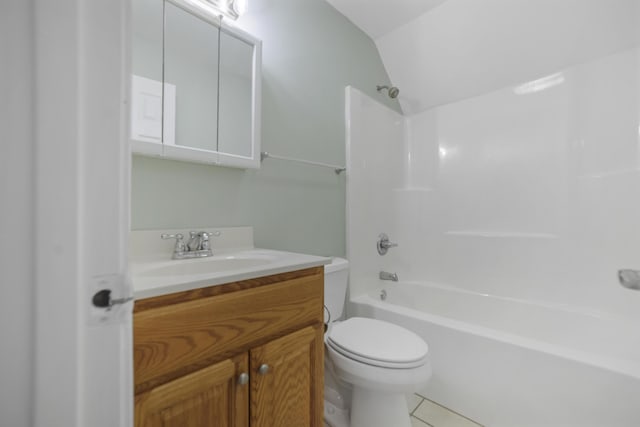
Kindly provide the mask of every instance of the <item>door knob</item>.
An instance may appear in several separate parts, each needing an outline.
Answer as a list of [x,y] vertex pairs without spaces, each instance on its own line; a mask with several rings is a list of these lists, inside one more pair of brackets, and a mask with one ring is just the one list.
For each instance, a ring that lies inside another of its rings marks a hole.
[[262,364],[258,369],[259,374],[264,375],[268,373],[270,368],[268,364]]
[[110,297],[112,292],[110,289],[104,289],[95,293],[92,298],[92,302],[94,306],[100,308],[104,308],[108,311],[111,310],[114,305],[123,304],[133,300],[133,297],[119,298],[114,299]]
[[248,374],[243,372],[238,377],[238,384],[241,385],[246,385],[249,381],[249,376]]

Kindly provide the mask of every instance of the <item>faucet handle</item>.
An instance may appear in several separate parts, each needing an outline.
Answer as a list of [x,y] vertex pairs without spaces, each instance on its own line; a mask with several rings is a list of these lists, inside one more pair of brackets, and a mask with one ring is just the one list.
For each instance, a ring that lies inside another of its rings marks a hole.
[[185,251],[185,245],[183,240],[184,238],[183,234],[179,233],[175,234],[163,234],[159,237],[164,240],[171,239],[175,239],[176,241],[174,249],[174,253],[181,253]]
[[640,290],[640,270],[623,269],[618,271],[618,278],[621,285],[627,288],[635,290]]
[[210,250],[211,248],[211,238],[214,237],[218,237],[222,235],[222,232],[218,230],[214,231],[203,231],[199,233],[199,234],[201,241],[201,249],[204,250]]
[[378,253],[381,255],[385,255],[387,252],[389,248],[397,247],[399,245],[396,243],[394,243],[390,241],[388,236],[384,233],[381,233],[378,238],[377,245],[376,245]]
[[175,234],[161,234],[160,238],[164,240],[171,239],[175,239],[178,241],[183,239],[184,238],[183,234],[179,233]]

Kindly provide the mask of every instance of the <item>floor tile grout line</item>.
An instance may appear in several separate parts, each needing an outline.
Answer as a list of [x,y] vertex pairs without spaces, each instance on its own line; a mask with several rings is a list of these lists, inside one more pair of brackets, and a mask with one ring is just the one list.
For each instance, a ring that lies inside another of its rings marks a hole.
[[416,393],[413,394],[421,399],[420,400],[419,402],[412,411],[411,410],[410,416],[416,419],[430,427],[434,427],[433,425],[427,422],[414,414],[417,410],[422,404],[425,400],[429,400]]
[[[419,395],[415,394],[413,395],[420,397],[420,401],[417,405],[416,404],[414,408],[410,413],[410,415],[413,415],[417,409],[423,402],[425,399],[425,398]],[[418,418],[417,416],[416,418]]]
[[412,415],[413,417],[430,426],[433,427],[432,425],[423,419],[416,415]]
[[[433,427],[433,425],[429,423],[420,417],[420,416],[411,414],[413,417],[428,425],[429,426]],[[423,398],[419,405],[418,405],[414,411],[414,412],[423,404],[425,400],[429,400],[430,401],[429,399]]]
[[412,415],[411,417],[412,417],[418,420],[422,423],[430,427],[434,427],[433,425],[425,421],[417,416]]
[[[432,403],[440,407],[461,417],[475,424],[480,427],[484,427],[484,426],[473,420],[447,407],[436,402],[421,395],[417,393],[415,394],[417,395],[425,400],[427,400]],[[417,417],[415,417],[423,421],[425,421]]]

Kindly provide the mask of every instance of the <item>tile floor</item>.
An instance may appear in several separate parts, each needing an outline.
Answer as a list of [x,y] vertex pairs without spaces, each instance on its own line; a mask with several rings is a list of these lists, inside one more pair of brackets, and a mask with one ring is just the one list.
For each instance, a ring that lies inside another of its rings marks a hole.
[[408,396],[408,404],[411,415],[412,427],[483,427],[479,424],[469,419],[442,406],[416,394]]
[[[412,427],[483,427],[483,426],[467,418],[417,394],[407,395],[407,401],[411,417]],[[324,427],[330,427],[328,424],[324,423]]]

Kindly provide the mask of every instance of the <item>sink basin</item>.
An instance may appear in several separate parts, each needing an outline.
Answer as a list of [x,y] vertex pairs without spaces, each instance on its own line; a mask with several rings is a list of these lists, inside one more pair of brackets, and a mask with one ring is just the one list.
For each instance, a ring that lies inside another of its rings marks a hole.
[[[171,260],[171,244],[158,250],[157,245],[159,232],[155,230],[138,232],[140,236],[133,249],[134,255],[131,259],[130,268],[134,294],[136,300],[200,288],[219,285],[319,266],[329,263],[330,258],[274,250],[254,248],[250,246],[252,239],[238,241],[245,246],[215,248],[213,257]],[[222,235],[229,238],[245,230],[224,229]],[[185,234],[184,230],[171,230],[170,235],[179,232]],[[222,246],[224,242],[220,239],[217,243]]]
[[177,261],[172,261],[171,263],[157,266],[147,269],[138,273],[139,277],[153,277],[176,276],[199,275],[220,273],[230,271],[257,267],[269,264],[273,262],[274,258],[269,256],[256,256],[245,257],[231,256],[220,258],[216,257]]

